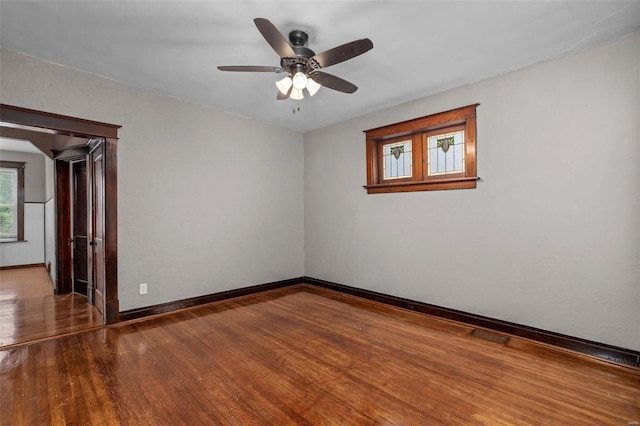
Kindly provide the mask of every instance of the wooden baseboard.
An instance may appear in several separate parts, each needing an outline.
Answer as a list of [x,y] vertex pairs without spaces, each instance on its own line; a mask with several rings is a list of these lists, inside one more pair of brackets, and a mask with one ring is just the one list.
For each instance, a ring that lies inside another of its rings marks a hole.
[[227,299],[253,294],[303,283],[332,290],[397,307],[452,320],[472,326],[480,327],[581,353],[601,359],[635,367],[640,367],[640,352],[558,333],[469,313],[448,308],[358,288],[308,277],[302,277],[263,284],[180,300],[156,305],[119,312],[120,321],[124,321],[142,318],[148,316],[165,313]]
[[406,309],[435,316],[449,319],[470,325],[481,327],[492,330],[570,350],[617,363],[636,367],[640,367],[640,352],[558,333],[469,313],[452,309],[357,288],[304,276],[304,283],[321,287]]
[[41,267],[46,267],[44,263],[36,263],[34,264],[15,265],[5,266],[0,266],[0,270],[5,270],[16,269],[27,268],[38,267],[43,266]]
[[223,300],[253,294],[303,283],[303,277],[268,283],[205,295],[156,305],[119,312],[120,321],[125,321],[178,310]]

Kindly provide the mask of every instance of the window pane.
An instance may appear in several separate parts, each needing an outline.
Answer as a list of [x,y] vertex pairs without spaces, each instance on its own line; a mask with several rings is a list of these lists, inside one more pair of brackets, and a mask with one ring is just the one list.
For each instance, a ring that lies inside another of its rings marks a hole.
[[427,149],[428,153],[428,173],[430,176],[435,175],[464,172],[465,163],[464,158],[464,130],[441,134],[428,137]]
[[17,220],[16,216],[17,212],[17,169],[0,168],[0,238],[17,238]]
[[0,205],[15,205],[17,198],[17,169],[12,169],[0,168]]
[[404,141],[383,145],[383,173],[384,179],[394,179],[412,177],[412,144],[411,139],[407,141]]
[[15,212],[15,207],[11,206],[0,206],[0,238],[17,238],[17,224]]

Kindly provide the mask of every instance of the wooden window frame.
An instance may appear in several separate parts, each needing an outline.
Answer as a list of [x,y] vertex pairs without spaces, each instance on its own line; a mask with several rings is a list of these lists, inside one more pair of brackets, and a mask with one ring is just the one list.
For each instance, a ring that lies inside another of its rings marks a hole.
[[3,238],[0,242],[20,242],[24,241],[24,174],[25,164],[24,162],[4,161],[0,161],[0,167],[8,169],[16,169],[17,175],[17,204],[16,209],[17,231],[17,235],[14,240],[14,237],[7,238]]
[[[464,107],[377,128],[366,130],[367,183],[364,187],[369,194],[377,193],[404,192],[476,188],[477,177],[476,156],[476,107],[480,104],[473,104]],[[427,137],[432,135],[450,131],[454,129],[465,129],[465,168],[464,172],[443,175],[429,176],[427,170]],[[412,177],[400,179],[384,179],[382,167],[382,146],[393,141],[404,140],[412,139]]]

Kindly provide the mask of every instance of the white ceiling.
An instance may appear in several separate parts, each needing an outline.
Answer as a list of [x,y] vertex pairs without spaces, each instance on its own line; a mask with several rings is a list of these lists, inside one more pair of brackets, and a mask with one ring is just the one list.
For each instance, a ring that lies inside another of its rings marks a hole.
[[23,140],[1,137],[0,138],[0,151],[9,151],[40,154],[44,155],[42,151],[35,146],[28,140]]
[[[493,76],[620,38],[640,30],[640,1],[286,1],[3,1],[0,5],[0,43],[3,47],[201,104],[302,132],[322,127],[353,117]],[[302,29],[310,34],[309,47],[317,53],[353,40],[369,37],[375,48],[364,55],[323,70],[356,84],[360,90],[350,95],[323,88],[312,98],[307,96],[301,101],[277,101],[275,83],[283,75],[267,73],[236,73],[217,71],[217,65],[260,65],[279,66],[279,59],[252,23],[255,17],[267,18],[286,36],[292,29]]]

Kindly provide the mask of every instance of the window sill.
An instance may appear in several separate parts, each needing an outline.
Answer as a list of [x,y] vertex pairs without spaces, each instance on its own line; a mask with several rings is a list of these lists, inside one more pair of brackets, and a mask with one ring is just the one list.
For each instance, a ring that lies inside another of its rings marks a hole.
[[481,178],[477,177],[465,177],[463,178],[444,179],[425,181],[401,182],[386,183],[382,184],[366,185],[362,187],[367,189],[367,194],[402,192],[422,191],[441,190],[466,189],[471,189],[476,188],[476,182]]
[[27,240],[0,240],[0,244],[9,243],[24,243],[29,241]]

